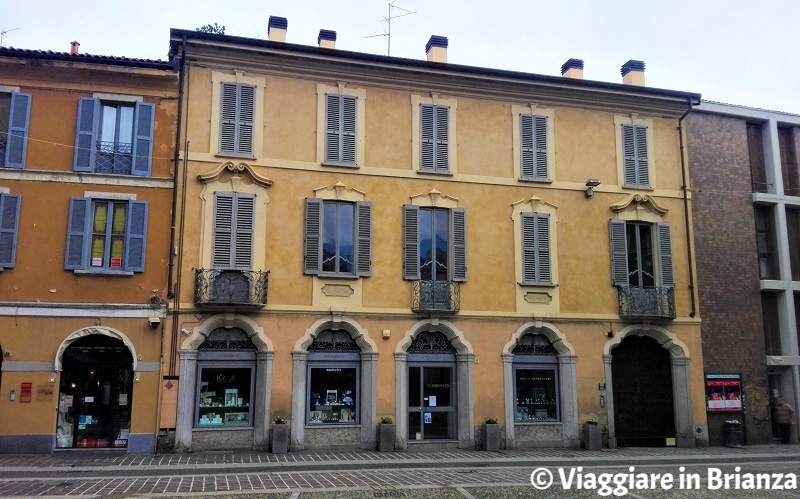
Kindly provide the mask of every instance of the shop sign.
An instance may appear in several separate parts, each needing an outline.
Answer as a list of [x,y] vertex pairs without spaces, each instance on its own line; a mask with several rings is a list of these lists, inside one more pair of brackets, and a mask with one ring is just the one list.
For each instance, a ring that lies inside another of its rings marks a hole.
[[741,382],[741,374],[706,374],[706,388],[707,410],[710,412],[741,412],[743,409],[742,403]]
[[30,403],[32,398],[32,382],[23,382],[21,385],[20,398],[19,403]]
[[119,396],[118,405],[123,406],[129,405],[128,404],[128,395],[126,394],[119,394]]
[[54,393],[53,385],[49,384],[45,385],[37,385],[37,400],[47,401],[48,400],[52,400]]

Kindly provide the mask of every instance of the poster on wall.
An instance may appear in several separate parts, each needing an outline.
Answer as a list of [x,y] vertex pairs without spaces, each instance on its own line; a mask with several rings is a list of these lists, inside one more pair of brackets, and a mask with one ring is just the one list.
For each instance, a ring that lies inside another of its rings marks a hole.
[[706,374],[706,388],[707,410],[710,412],[741,412],[743,409],[742,405],[741,386],[741,374]]

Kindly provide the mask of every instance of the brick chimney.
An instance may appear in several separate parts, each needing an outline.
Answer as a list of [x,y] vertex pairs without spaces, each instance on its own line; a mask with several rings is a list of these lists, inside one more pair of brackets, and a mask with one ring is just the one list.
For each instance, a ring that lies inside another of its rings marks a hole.
[[639,86],[645,86],[645,80],[644,75],[645,69],[645,65],[644,61],[630,60],[621,67],[621,74],[623,78],[623,84]]
[[70,44],[70,54],[75,55],[79,54],[79,49],[80,43],[76,41],[72,41]]
[[427,61],[434,62],[447,63],[447,53],[448,41],[447,37],[442,36],[432,35],[426,45]]
[[584,61],[580,59],[570,58],[561,66],[561,72],[563,77],[577,79],[583,79]]
[[282,42],[286,42],[286,37],[288,25],[288,21],[285,17],[271,16],[270,15],[268,23],[268,39],[271,41]]
[[334,49],[337,36],[336,31],[320,29],[318,37],[318,44],[320,48],[327,48]]

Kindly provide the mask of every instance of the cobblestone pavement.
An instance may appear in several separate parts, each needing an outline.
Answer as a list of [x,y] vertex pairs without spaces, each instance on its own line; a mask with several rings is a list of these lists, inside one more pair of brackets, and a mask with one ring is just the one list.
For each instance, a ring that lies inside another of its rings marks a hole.
[[[185,497],[190,496],[295,498],[304,497],[339,498],[365,498],[392,497],[429,499],[436,498],[598,497],[596,490],[565,490],[554,485],[550,490],[537,491],[529,484],[534,468],[583,467],[589,472],[625,472],[633,465],[639,470],[662,471],[677,474],[680,465],[700,472],[713,464],[730,471],[737,465],[748,472],[773,471],[800,473],[800,446],[755,446],[743,449],[714,448],[704,449],[628,449],[594,452],[556,449],[496,452],[454,451],[378,453],[365,451],[341,452],[304,452],[276,455],[261,453],[203,453],[176,455],[128,455],[78,452],[49,455],[0,455],[0,497]],[[773,492],[761,491],[708,491],[703,488],[688,491],[637,491],[629,497],[665,498],[670,497],[800,497],[800,491]]]

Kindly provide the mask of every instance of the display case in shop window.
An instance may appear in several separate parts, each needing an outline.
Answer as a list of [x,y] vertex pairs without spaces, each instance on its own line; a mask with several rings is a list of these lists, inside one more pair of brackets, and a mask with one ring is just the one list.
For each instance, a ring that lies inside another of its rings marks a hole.
[[251,389],[253,368],[249,367],[202,367],[200,371],[200,385],[198,395],[197,427],[201,428],[216,427],[252,427]]

